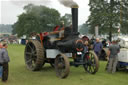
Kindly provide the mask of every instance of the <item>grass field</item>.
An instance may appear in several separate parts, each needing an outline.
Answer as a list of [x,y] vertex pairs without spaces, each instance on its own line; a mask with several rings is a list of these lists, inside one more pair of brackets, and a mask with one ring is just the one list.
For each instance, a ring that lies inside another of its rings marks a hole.
[[25,65],[24,60],[24,46],[22,45],[9,45],[8,50],[9,55],[11,59],[11,62],[9,64],[10,66],[9,71],[10,69],[8,82],[4,83],[0,81],[0,85],[128,85],[128,72],[116,72],[115,74],[111,74],[107,73],[104,69],[105,69],[106,62],[100,61],[100,67],[98,72],[94,75],[89,74],[86,72],[84,70],[82,66],[78,67],[79,68],[74,67],[70,67],[70,72],[69,76],[65,79],[60,79],[57,77],[56,77],[54,68],[53,68],[48,64],[46,64],[42,70],[37,72],[33,72],[28,70]]

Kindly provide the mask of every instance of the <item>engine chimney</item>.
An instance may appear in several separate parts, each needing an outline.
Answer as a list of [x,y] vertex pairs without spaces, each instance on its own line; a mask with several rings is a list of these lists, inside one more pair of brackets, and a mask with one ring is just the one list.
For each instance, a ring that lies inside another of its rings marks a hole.
[[72,8],[72,25],[73,31],[72,29],[73,34],[78,34],[78,8]]

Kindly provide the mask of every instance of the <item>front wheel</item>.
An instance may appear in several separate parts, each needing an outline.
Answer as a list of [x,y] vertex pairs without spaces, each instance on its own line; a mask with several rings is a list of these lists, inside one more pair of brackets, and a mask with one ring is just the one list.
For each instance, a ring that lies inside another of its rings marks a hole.
[[27,44],[26,45],[24,55],[25,53],[25,57],[23,58],[25,58],[25,62],[26,64],[28,69],[33,71],[37,71],[41,69],[45,62],[44,49],[41,44],[38,40],[29,40]]
[[55,61],[55,65],[56,75],[61,78],[66,78],[68,75],[70,71],[69,66],[70,68],[70,66],[69,62],[68,57],[63,54],[59,54],[56,58]]
[[99,65],[99,61],[97,55],[93,52],[95,51],[90,51],[84,55],[84,60],[85,64],[83,65],[86,72],[87,71],[89,73],[94,74],[98,71]]

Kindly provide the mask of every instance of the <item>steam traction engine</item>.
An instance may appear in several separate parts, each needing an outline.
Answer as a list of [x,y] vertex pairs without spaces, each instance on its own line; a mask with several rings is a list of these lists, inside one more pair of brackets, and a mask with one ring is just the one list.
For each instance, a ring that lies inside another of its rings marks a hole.
[[[65,27],[63,31],[59,31],[56,35],[57,31],[51,32],[40,33],[40,35],[38,35],[37,34],[36,39],[30,39],[26,45],[25,50],[25,62],[27,66],[28,69],[34,71],[40,70],[45,63],[50,63],[51,65],[51,66],[55,67],[56,73],[57,76],[61,78],[65,78],[68,76],[70,69],[69,71],[71,65],[76,66],[83,65],[84,69],[89,73],[94,74],[98,71],[98,59],[94,52],[89,50],[88,52],[84,53],[84,47],[83,40],[77,36],[79,35],[78,31],[78,8],[72,8],[72,26],[70,27]],[[61,32],[64,32],[64,37],[62,38],[60,38]],[[72,57],[74,61],[70,62],[68,57]]]

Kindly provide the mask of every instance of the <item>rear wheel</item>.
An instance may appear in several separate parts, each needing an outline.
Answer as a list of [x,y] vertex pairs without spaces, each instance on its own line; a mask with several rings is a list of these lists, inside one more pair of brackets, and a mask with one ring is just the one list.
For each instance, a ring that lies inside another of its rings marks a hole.
[[98,71],[99,65],[98,57],[96,55],[93,51],[89,51],[89,53],[85,54],[84,60],[85,64],[83,65],[86,72],[87,71],[89,73],[94,74]]
[[28,69],[33,71],[40,70],[44,64],[45,63],[44,58],[45,60],[44,54],[44,50],[41,44],[38,40],[32,40],[28,41],[28,43],[26,44],[25,51],[25,62],[27,66]]
[[70,68],[68,57],[63,54],[59,54],[56,58],[55,61],[55,65],[56,75],[61,78],[66,78],[68,75],[70,71],[69,66]]

